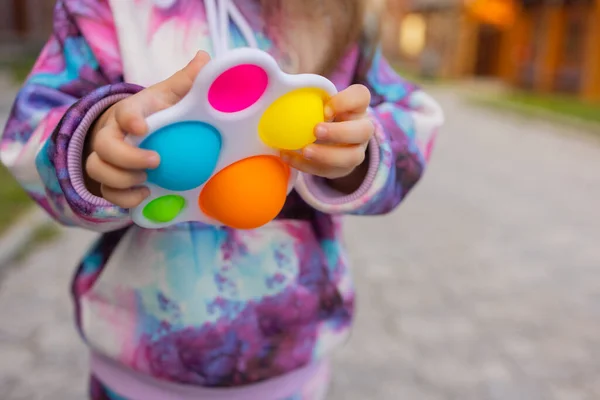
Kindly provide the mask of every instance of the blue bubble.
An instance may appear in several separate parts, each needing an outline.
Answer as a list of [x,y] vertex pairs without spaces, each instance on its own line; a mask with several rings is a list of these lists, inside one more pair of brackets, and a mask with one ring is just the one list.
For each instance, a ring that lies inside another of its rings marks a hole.
[[217,129],[210,125],[202,122],[188,121],[172,124],[158,130],[152,134],[141,143],[140,148],[156,151],[160,155],[161,159],[159,167],[153,170],[148,170],[148,181],[168,190],[179,191],[189,190],[198,187],[209,179],[213,173],[219,158],[222,144],[221,136]]

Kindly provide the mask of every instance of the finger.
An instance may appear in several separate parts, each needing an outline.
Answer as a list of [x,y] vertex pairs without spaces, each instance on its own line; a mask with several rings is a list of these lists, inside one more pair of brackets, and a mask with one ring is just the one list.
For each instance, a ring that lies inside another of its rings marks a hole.
[[284,153],[282,156],[282,160],[295,169],[305,173],[330,179],[338,178],[347,175],[350,171],[347,169],[338,169],[323,165],[307,159],[296,153]]
[[363,85],[355,84],[338,93],[329,100],[325,107],[325,118],[329,120],[332,116],[348,113],[354,114],[357,113],[364,113],[369,105],[371,97],[370,90]]
[[102,185],[101,190],[103,198],[119,207],[127,209],[135,207],[142,203],[150,194],[150,189],[143,187],[123,190],[104,185]]
[[140,91],[140,96],[135,95],[119,103],[115,110],[115,119],[120,129],[126,134],[131,134],[137,136],[144,136],[148,131],[148,127],[145,118],[150,113],[144,110],[149,107],[145,106],[145,102],[141,92]]
[[329,143],[352,144],[362,144],[370,140],[374,132],[374,126],[371,120],[367,118],[361,118],[361,119],[329,123],[322,123],[317,126],[315,130],[315,135],[318,140]]
[[152,169],[156,168],[160,163],[160,155],[154,151],[146,150],[135,147],[123,140],[123,134],[115,127],[108,126],[99,131],[92,148],[99,158],[110,164],[120,168],[133,170]]
[[200,71],[210,60],[210,56],[205,51],[200,51],[195,56],[185,67],[164,81],[161,82],[150,89],[159,91],[171,105],[173,105],[180,101],[189,91],[193,85],[195,79]]
[[333,120],[331,121],[326,121],[329,122],[338,122],[351,121],[363,119],[368,118],[367,116],[366,109],[365,111],[358,113],[352,113],[352,112],[337,114]]
[[365,151],[366,147],[365,145],[339,146],[335,146],[320,144],[313,144],[303,149],[302,156],[306,159],[314,163],[320,164],[334,168],[345,169],[354,168],[362,163],[366,157]]
[[115,118],[118,124],[125,133],[141,136],[147,134],[148,128],[145,118],[152,114],[162,110],[177,103],[189,92],[198,73],[210,59],[208,53],[200,51],[188,65],[167,79],[120,102],[115,109]]
[[96,153],[92,153],[88,158],[86,165],[86,171],[89,177],[95,181],[100,183],[118,189],[127,189],[141,184],[145,182],[147,178],[146,173],[141,171],[129,171],[118,168],[107,163],[100,158]]

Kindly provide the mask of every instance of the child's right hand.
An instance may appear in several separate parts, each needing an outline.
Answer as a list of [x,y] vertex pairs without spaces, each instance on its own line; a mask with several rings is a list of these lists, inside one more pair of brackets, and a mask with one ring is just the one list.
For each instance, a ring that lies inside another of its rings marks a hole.
[[86,186],[91,193],[123,208],[131,208],[140,204],[149,194],[149,188],[139,186],[146,181],[146,169],[156,168],[160,162],[160,156],[155,152],[137,148],[124,141],[127,134],[142,136],[146,134],[148,129],[145,119],[152,114],[174,105],[178,102],[189,92],[198,73],[209,60],[208,54],[200,51],[193,60],[184,68],[165,80],[113,105],[100,116],[92,128],[86,140],[86,148],[84,154]]

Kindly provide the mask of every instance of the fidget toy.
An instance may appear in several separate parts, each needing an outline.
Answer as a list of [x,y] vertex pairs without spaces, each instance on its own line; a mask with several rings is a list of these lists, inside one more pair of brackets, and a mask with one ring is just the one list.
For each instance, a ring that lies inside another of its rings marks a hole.
[[230,51],[218,58],[212,60],[201,70],[190,91],[179,103],[148,118],[149,133],[143,137],[128,136],[128,141],[141,148],[158,152],[161,158],[160,167],[148,171],[147,186],[152,194],[141,204],[131,210],[133,222],[144,228],[160,228],[183,222],[193,221],[242,229],[253,229],[268,223],[278,215],[295,183],[297,172],[279,159],[280,150],[299,150],[315,141],[314,130],[317,124],[324,121],[324,102],[336,93],[336,88],[327,78],[313,74],[290,75],[283,72],[271,56],[259,49],[243,48]]

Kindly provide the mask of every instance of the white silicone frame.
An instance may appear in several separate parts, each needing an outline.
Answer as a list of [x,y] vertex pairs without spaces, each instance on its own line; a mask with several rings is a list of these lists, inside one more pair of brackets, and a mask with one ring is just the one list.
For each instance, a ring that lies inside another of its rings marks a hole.
[[[258,133],[258,125],[263,113],[275,100],[291,91],[302,88],[312,88],[321,89],[331,96],[337,93],[335,85],[324,77],[314,74],[304,74],[292,75],[283,72],[273,58],[265,51],[249,48],[233,49],[220,57],[211,61],[202,69],[188,94],[176,105],[148,117],[149,133],[143,137],[128,136],[127,140],[134,145],[139,146],[143,140],[158,130],[174,123],[188,121],[198,121],[213,125],[221,134],[222,140],[221,153],[211,178],[224,168],[238,161],[249,157],[261,155],[279,155],[279,150],[271,148],[262,142]],[[134,223],[144,228],[164,228],[178,223],[194,221],[220,226],[223,224],[205,215],[198,206],[198,197],[207,181],[203,184],[188,191],[171,191],[149,182],[145,184],[150,190],[150,196],[141,204],[130,211]],[[268,86],[262,97],[255,103],[242,111],[231,113],[219,112],[208,103],[208,90],[217,77],[227,70],[240,64],[252,64],[262,67],[268,75]],[[144,207],[152,200],[170,194],[176,194],[185,198],[186,206],[176,218],[166,223],[157,223],[147,220],[143,215]],[[293,189],[298,172],[292,168],[288,188],[288,194]],[[239,133],[245,130],[251,131],[246,133]]]

